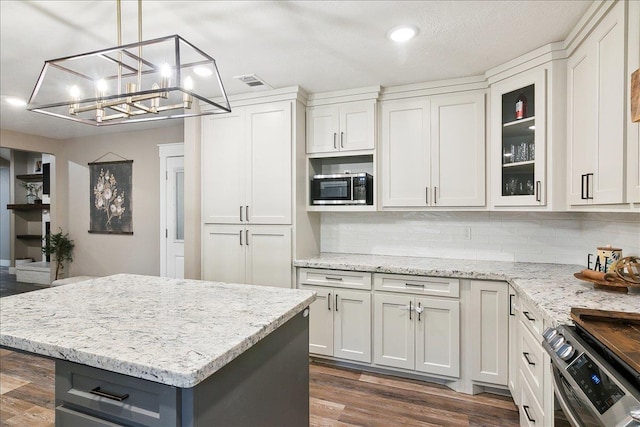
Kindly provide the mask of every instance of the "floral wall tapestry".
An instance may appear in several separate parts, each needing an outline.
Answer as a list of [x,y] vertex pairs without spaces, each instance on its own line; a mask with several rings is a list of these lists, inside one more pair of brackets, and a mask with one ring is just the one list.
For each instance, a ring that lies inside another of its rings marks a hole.
[[132,219],[132,160],[89,163],[90,175],[90,226],[89,233],[114,234],[133,234]]

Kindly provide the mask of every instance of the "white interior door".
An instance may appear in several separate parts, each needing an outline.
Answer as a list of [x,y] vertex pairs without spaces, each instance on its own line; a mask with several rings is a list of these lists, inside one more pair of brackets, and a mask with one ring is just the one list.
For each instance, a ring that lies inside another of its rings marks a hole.
[[184,278],[184,156],[168,157],[166,161],[167,167],[166,208],[167,227],[165,232],[166,240],[166,273],[167,277],[178,278]]

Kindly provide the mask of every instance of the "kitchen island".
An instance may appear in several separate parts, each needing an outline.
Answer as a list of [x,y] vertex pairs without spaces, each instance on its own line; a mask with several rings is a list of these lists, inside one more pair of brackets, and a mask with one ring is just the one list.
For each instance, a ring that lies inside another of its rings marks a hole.
[[308,325],[307,308],[316,297],[308,291],[121,274],[4,298],[0,308],[0,346],[56,359],[56,426],[157,426],[308,425]]

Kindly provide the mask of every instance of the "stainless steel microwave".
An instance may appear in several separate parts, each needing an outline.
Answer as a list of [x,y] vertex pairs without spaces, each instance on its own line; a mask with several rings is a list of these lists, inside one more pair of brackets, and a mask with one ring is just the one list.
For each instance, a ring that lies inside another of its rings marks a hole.
[[367,173],[346,173],[342,174],[314,175],[311,181],[311,205],[373,205],[373,177]]

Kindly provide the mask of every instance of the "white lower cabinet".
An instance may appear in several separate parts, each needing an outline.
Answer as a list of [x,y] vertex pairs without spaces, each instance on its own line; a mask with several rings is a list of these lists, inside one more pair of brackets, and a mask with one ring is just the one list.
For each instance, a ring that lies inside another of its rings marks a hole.
[[513,287],[509,286],[509,309],[508,332],[509,336],[508,341],[509,342],[508,385],[510,391],[516,405],[520,404],[518,372],[519,368],[518,363],[516,362],[519,356],[519,347],[518,343],[519,337],[519,321],[517,312],[518,308],[518,296]]
[[456,300],[377,293],[374,298],[374,361],[377,365],[414,370],[421,372],[458,378],[460,374],[460,302]]
[[471,281],[471,315],[472,321],[469,325],[471,329],[472,366],[471,379],[477,381],[498,385],[506,386],[508,382],[509,330],[509,295],[508,284],[504,282],[478,281]]
[[300,288],[315,291],[317,295],[316,300],[310,305],[309,336],[309,353],[362,362],[371,362],[371,297],[370,292],[318,286],[301,285]]
[[291,226],[251,226],[206,224],[203,229],[202,256],[202,280],[217,281],[232,283],[242,283],[290,288],[292,279],[291,260]]

